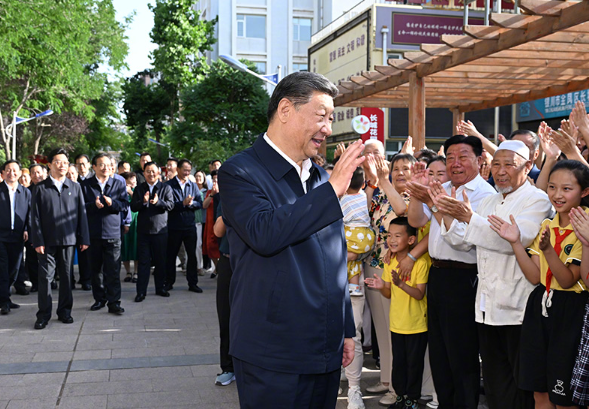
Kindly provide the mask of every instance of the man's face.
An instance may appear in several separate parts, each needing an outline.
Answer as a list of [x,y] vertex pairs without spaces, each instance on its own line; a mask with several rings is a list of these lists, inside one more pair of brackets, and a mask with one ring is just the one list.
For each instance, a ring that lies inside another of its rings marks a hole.
[[173,175],[177,173],[178,171],[177,166],[177,162],[175,161],[167,161],[166,170],[167,168],[168,175]]
[[539,149],[535,149],[533,137],[530,134],[526,133],[524,134],[520,134],[516,135],[511,139],[513,140],[517,140],[522,142],[527,146],[530,151],[530,157],[529,159],[533,161],[539,156]]
[[145,168],[144,173],[145,178],[147,182],[151,185],[155,184],[158,179],[159,173],[159,168],[155,165],[150,165]]
[[332,124],[334,107],[332,97],[326,94],[319,92],[314,92],[309,102],[299,106],[297,110],[292,105],[289,118],[289,124],[291,127],[293,137],[290,142],[291,152],[296,155],[295,162],[310,158],[317,154],[322,143],[332,132]]
[[527,180],[527,176],[532,165],[530,161],[527,161],[513,151],[505,150],[498,150],[494,156],[491,165],[491,170],[497,191],[503,194],[507,194],[516,190]]
[[54,156],[50,165],[51,176],[55,179],[59,179],[64,178],[68,170],[69,166],[69,161],[66,155],[62,154],[57,154],[59,155]]
[[90,163],[86,157],[82,157],[75,161],[76,165],[76,166],[79,173],[80,174],[85,176],[89,171],[90,167]]
[[7,165],[6,165],[4,170],[2,172],[2,177],[6,182],[10,184],[17,183],[19,178],[21,175],[21,170],[19,165],[15,163],[11,163]]
[[140,166],[142,170],[145,164],[152,161],[150,155],[145,155],[140,158]]
[[187,179],[191,173],[192,167],[188,162],[184,162],[179,172],[178,171],[178,175],[183,181]]
[[221,162],[219,161],[214,161],[212,164],[213,171],[214,170],[219,170],[221,166]]
[[121,166],[118,167],[119,174],[126,173],[131,171],[129,163],[124,162]]
[[37,184],[44,180],[45,179],[44,174],[45,173],[42,167],[40,166],[34,166],[30,171],[31,180],[33,184]]
[[363,152],[363,156],[371,156],[369,155],[375,156],[379,156],[383,157],[385,156],[381,153],[376,144],[368,144],[367,146],[366,144]]
[[77,168],[75,165],[71,164],[70,165],[66,174],[66,177],[72,181],[75,182],[77,182],[78,175]]
[[480,157],[476,156],[473,149],[469,144],[459,143],[450,146],[446,154],[446,168],[448,176],[454,186],[458,187],[474,179],[478,174],[481,161]]
[[97,163],[92,166],[95,173],[98,178],[103,179],[108,178],[110,172],[111,162],[109,158],[107,157],[101,157],[97,159],[96,158],[96,162]]
[[109,176],[114,176],[117,164],[116,159],[112,158],[110,159],[110,163],[109,172],[110,170]]

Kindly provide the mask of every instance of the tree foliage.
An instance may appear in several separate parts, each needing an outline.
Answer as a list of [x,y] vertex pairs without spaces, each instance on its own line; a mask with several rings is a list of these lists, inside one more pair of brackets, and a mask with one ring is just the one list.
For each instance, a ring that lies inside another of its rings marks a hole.
[[[266,112],[269,98],[263,86],[263,82],[251,75],[233,69],[221,61],[213,62],[206,77],[200,82],[186,89],[181,95],[183,121],[175,123],[170,133],[169,138],[174,153],[192,159],[200,169],[206,169],[206,163],[214,157],[223,160],[252,145],[257,135],[267,128]],[[255,70],[253,64],[247,63],[250,69]]]
[[[0,4],[0,99],[0,129],[6,152],[11,153],[5,127],[12,119],[12,112],[24,117],[51,108],[58,114],[65,110],[72,114],[91,121],[96,114],[91,102],[100,99],[103,95],[106,75],[96,71],[100,65],[111,67],[115,70],[122,68],[128,49],[124,36],[125,25],[116,21],[112,0],[3,0]],[[42,121],[48,124],[48,118]]]

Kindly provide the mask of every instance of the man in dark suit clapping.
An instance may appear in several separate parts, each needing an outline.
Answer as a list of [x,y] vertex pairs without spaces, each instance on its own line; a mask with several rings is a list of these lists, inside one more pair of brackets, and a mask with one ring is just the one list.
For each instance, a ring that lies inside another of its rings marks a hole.
[[160,170],[156,162],[147,162],[144,167],[145,182],[137,186],[133,194],[131,205],[132,211],[138,212],[137,227],[137,257],[139,261],[136,302],[142,302],[145,298],[149,281],[151,259],[155,267],[154,276],[156,294],[165,297],[169,297],[169,293],[165,288],[165,269],[166,251],[168,236],[168,213],[174,206],[171,188],[159,181]]
[[[82,182],[82,186],[90,230],[91,243],[90,250],[90,255],[92,270],[92,290],[95,303],[89,308],[93,311],[101,310],[108,302],[108,309],[110,313],[121,314],[125,311],[120,305],[121,289],[120,279],[121,257],[121,224],[120,213],[128,211],[128,203],[125,185],[119,180],[109,177],[111,170],[111,159],[107,153],[101,153],[92,158],[92,164],[94,175]],[[100,276],[101,270],[103,274],[103,283]]]
[[21,263],[24,243],[28,236],[26,230],[29,218],[31,197],[30,191],[19,184],[18,180],[21,174],[21,167],[19,162],[15,160],[9,160],[2,166],[2,175],[4,182],[0,184],[0,313],[5,316],[12,309],[16,309],[20,306],[12,302],[10,298],[10,287],[14,282]]
[[82,252],[88,248],[90,241],[83,194],[80,185],[66,178],[69,162],[66,151],[62,149],[56,149],[47,156],[50,163],[50,176],[36,186],[33,192],[31,208],[31,227],[32,243],[39,257],[38,298],[39,307],[35,329],[44,329],[51,317],[52,307],[52,296],[49,284],[57,272],[60,278],[59,297],[57,312],[58,319],[62,322],[67,324],[74,323],[71,314],[73,300],[70,282],[70,272],[73,259],[74,246],[79,245]]

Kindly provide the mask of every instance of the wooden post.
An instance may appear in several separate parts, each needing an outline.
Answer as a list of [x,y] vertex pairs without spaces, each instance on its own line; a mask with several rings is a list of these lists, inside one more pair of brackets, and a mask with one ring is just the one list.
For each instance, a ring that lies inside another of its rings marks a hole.
[[459,122],[464,120],[464,112],[460,112],[458,108],[452,108],[451,111],[453,115],[452,128],[452,130],[451,135],[455,135],[458,133],[457,132],[456,128],[459,123]]
[[419,150],[425,147],[425,88],[424,79],[420,77],[419,78],[415,72],[412,72],[409,77],[409,134],[413,139],[414,149]]

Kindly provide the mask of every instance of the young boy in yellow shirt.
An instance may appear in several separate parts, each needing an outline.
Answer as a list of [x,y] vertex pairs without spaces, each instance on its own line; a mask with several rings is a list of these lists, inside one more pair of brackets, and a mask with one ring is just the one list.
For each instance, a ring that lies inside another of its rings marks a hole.
[[406,258],[412,247],[417,241],[417,230],[410,226],[406,217],[400,217],[390,221],[387,244],[393,255],[389,264],[385,265],[381,280],[375,273],[374,278],[368,278],[364,281],[368,287],[380,290],[384,297],[391,298],[390,313],[390,324],[393,358],[392,382],[397,395],[397,401],[390,407],[397,409],[405,408],[410,409],[418,409],[417,401],[420,397],[424,364],[424,358],[427,345],[427,302],[425,293],[429,269],[429,263],[425,257],[418,258],[413,267],[410,277],[401,278],[397,271],[399,262]]

